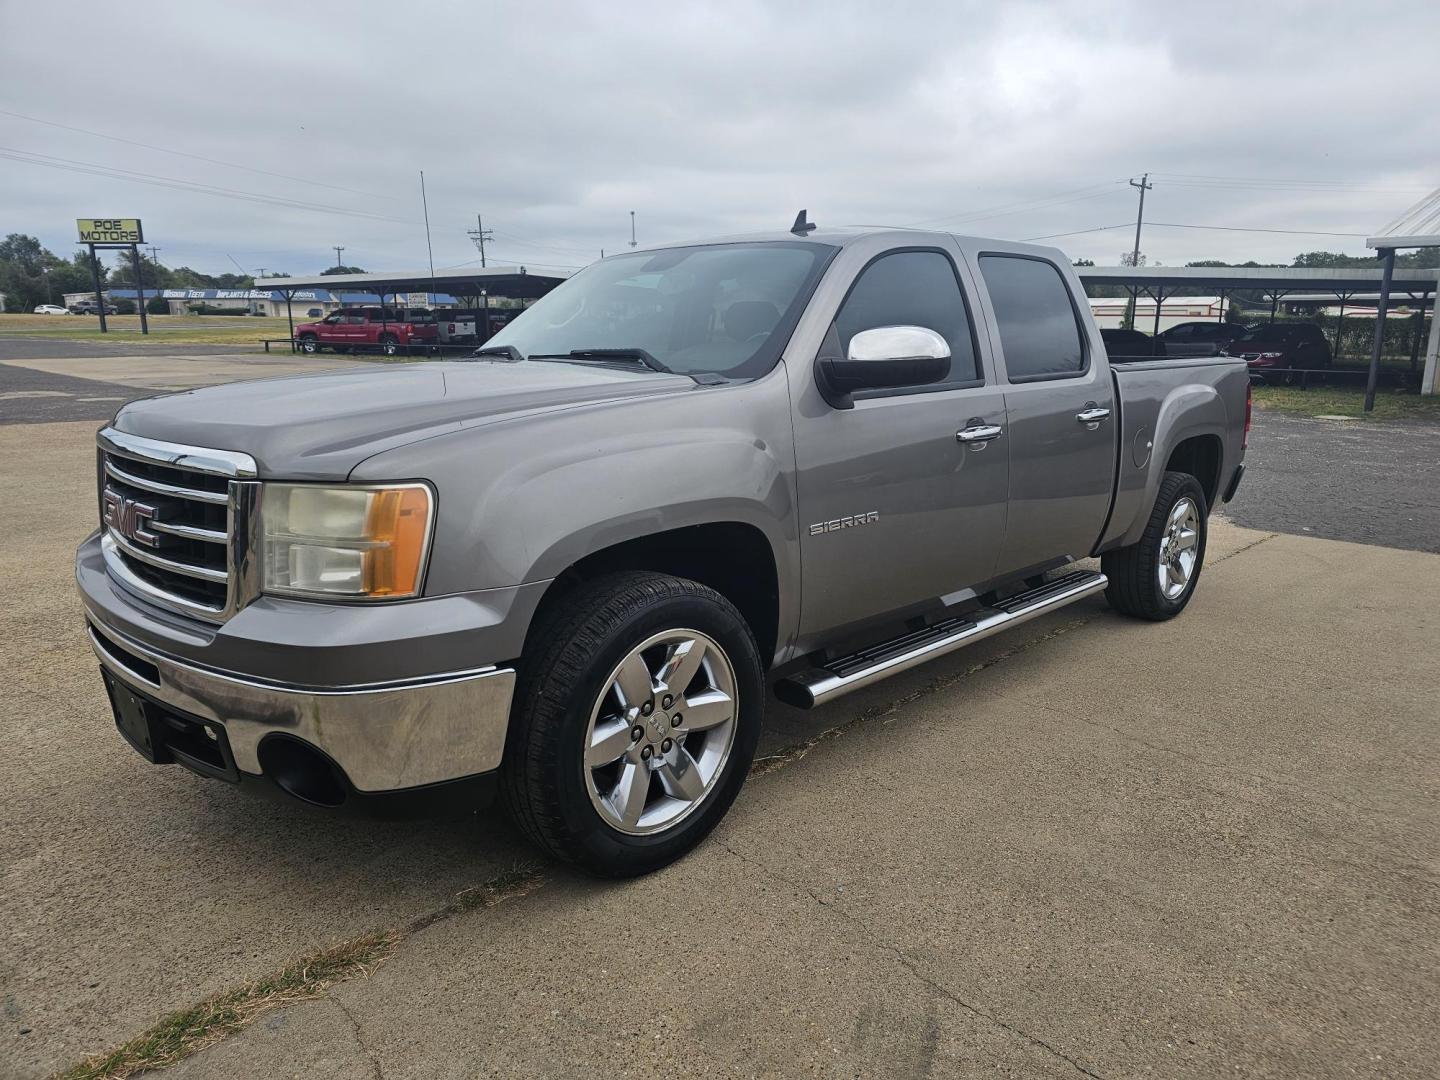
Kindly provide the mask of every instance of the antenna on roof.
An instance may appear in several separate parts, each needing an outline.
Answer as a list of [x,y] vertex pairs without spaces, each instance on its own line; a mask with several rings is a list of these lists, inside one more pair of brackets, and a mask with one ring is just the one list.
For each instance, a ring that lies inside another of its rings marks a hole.
[[817,228],[816,224],[812,223],[807,220],[807,210],[803,209],[796,216],[794,223],[789,231],[799,236],[804,236]]

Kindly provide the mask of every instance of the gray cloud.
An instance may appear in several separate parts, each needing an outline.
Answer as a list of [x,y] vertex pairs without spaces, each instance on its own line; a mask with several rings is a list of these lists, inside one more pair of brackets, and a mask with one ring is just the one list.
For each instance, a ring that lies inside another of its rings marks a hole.
[[[497,261],[575,265],[625,245],[634,208],[642,243],[777,227],[804,205],[824,224],[903,224],[926,221],[981,235],[1029,237],[1134,221],[1134,192],[1123,180],[1147,170],[1156,175],[1146,214],[1154,222],[1372,233],[1440,180],[1440,126],[1432,84],[1440,8],[1382,3],[1355,10],[1325,4],[803,4],[377,4],[154,7],[135,19],[96,4],[74,4],[64,34],[16,0],[0,0],[1,109],[311,181],[284,180],[0,115],[0,147],[359,212],[387,220],[221,198],[0,159],[2,231],[29,231],[65,251],[77,215],[141,215],[164,261],[219,273],[240,265],[314,273],[344,244],[346,262],[382,269],[424,265],[417,170],[426,169],[437,266],[476,259],[465,231],[483,211]],[[1211,257],[1280,260],[1313,248],[1361,251],[1357,238],[1152,228],[1144,250],[1166,264]],[[1113,264],[1130,242],[1127,228],[1055,238],[1070,253]],[[96,22],[104,34],[69,32]]]

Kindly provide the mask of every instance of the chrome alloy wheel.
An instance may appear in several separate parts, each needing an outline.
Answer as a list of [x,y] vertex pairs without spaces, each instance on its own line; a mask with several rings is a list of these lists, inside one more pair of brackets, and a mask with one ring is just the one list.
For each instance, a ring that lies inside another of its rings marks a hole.
[[1199,511],[1193,500],[1186,497],[1179,500],[1171,510],[1159,550],[1157,578],[1161,593],[1168,600],[1176,600],[1182,595],[1194,575],[1198,563],[1199,545]]
[[590,801],[608,825],[630,835],[647,835],[669,828],[696,810],[713,791],[728,759],[737,729],[738,706],[735,673],[729,660],[716,641],[694,630],[678,629],[658,633],[637,645],[610,674],[592,710],[586,734],[584,772]]

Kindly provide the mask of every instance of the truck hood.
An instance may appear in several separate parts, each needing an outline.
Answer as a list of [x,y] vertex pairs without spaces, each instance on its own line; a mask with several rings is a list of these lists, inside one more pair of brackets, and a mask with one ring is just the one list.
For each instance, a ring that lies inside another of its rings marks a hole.
[[512,363],[482,360],[368,367],[340,372],[255,380],[209,387],[131,402],[118,412],[112,426],[133,435],[209,448],[244,452],[255,458],[262,477],[308,480],[343,480],[362,460],[386,450],[457,429],[548,411],[642,396],[692,391],[697,387],[688,377],[594,365],[539,362]]

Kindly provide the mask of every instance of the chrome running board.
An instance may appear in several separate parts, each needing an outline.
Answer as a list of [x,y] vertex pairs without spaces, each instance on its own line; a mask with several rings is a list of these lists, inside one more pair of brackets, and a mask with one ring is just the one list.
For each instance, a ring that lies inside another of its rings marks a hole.
[[953,618],[845,656],[780,680],[775,687],[776,695],[787,704],[806,709],[825,704],[845,694],[904,671],[1103,590],[1109,581],[1102,572],[1076,571],[961,617]]

